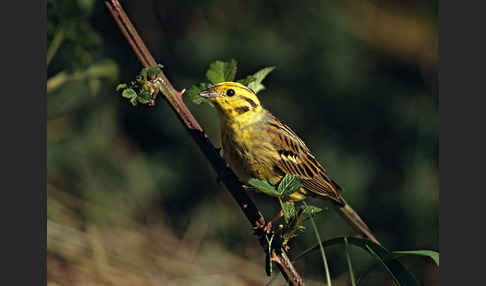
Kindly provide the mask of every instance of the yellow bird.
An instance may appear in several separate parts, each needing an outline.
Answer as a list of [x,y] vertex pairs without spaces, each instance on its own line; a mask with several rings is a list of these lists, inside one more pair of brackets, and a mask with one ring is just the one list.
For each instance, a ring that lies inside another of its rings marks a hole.
[[302,140],[286,125],[281,122],[267,110],[263,108],[256,94],[249,88],[239,83],[233,82],[222,82],[200,93],[201,96],[206,98],[215,105],[220,119],[223,156],[240,181],[247,184],[250,179],[255,178],[268,181],[271,185],[277,185],[286,174],[296,175],[301,178],[302,188],[290,196],[291,201],[299,201],[309,196],[321,199],[335,208],[340,215],[357,231],[376,243],[379,243],[367,226],[354,210],[349,206],[339,192],[342,188],[329,177],[325,169],[317,160]]

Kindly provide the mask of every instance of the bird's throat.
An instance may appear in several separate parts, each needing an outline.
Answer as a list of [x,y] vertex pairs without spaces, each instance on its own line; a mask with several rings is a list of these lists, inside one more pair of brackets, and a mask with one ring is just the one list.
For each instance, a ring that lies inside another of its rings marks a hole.
[[221,123],[232,129],[241,129],[259,122],[264,119],[266,110],[265,110],[260,106],[241,113],[238,113],[238,111],[229,111],[218,110],[218,113]]

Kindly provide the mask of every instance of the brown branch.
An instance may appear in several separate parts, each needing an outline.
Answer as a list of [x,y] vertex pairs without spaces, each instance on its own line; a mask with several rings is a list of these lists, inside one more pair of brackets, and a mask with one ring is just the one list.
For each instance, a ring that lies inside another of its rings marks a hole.
[[[253,227],[264,224],[265,220],[254,203],[246,193],[246,191],[233,172],[226,166],[226,162],[221,157],[218,150],[212,144],[203,130],[182,100],[182,92],[176,91],[163,72],[158,76],[161,82],[161,86],[160,90],[167,101],[181,122],[209,161],[221,180],[233,197]],[[124,36],[125,36],[136,55],[144,67],[154,66],[157,64],[123,9],[117,0],[105,1],[106,5]],[[304,285],[304,282],[281,247],[281,243],[276,243],[276,248],[272,251],[271,260],[276,263],[286,280],[293,285]],[[264,237],[260,237],[260,243],[264,249],[266,249]]]
[[272,252],[271,261],[276,263],[279,267],[280,271],[281,271],[284,278],[292,285],[302,285],[304,284],[302,279],[299,274],[292,265],[290,260],[284,251],[278,252],[276,250],[272,250]]

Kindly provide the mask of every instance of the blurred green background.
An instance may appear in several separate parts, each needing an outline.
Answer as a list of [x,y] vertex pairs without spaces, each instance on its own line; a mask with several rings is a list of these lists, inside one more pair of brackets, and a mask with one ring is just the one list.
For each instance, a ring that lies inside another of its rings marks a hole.
[[[210,62],[235,58],[239,63],[238,79],[266,66],[278,67],[263,81],[267,88],[259,94],[264,106],[294,129],[306,142],[334,179],[344,187],[344,197],[361,215],[385,246],[391,250],[438,249],[439,208],[438,171],[438,1],[379,1],[375,0],[339,1],[247,1],[236,0],[188,1],[140,1],[121,1],[144,41],[177,89],[188,88],[201,81]],[[163,99],[153,108],[142,106],[132,107],[115,92],[116,83],[132,81],[142,67],[101,1],[87,0],[48,1],[47,168],[48,222],[48,285],[263,285],[269,280],[264,271],[264,254],[250,230],[250,226],[226,190],[216,182],[216,175]],[[431,261],[412,257],[401,260],[424,285],[439,285],[439,271]],[[216,145],[220,145],[218,121],[215,112],[207,105],[196,105],[186,99],[186,103]],[[320,254],[316,252],[295,265],[309,285],[323,284],[324,278]],[[316,218],[323,239],[349,234],[349,230],[338,215],[330,211]],[[342,246],[328,249],[330,268],[336,285],[349,285]],[[316,243],[309,223],[307,231],[292,242],[291,257]],[[278,201],[258,194],[250,194],[268,218],[278,211]],[[356,273],[361,273],[374,261],[359,249],[353,249],[352,257]],[[385,272],[379,268],[364,281],[364,285],[393,285]],[[285,285],[281,278],[274,285]]]

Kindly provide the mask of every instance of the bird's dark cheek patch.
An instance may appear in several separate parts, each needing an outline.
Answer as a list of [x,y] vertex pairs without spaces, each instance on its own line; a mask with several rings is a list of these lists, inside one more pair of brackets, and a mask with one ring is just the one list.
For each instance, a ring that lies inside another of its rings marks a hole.
[[243,97],[243,99],[247,101],[254,109],[257,105],[253,100],[247,97]]
[[242,107],[237,107],[233,110],[239,114],[242,114],[247,112],[251,109],[249,107],[245,106],[240,106]]

